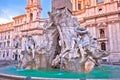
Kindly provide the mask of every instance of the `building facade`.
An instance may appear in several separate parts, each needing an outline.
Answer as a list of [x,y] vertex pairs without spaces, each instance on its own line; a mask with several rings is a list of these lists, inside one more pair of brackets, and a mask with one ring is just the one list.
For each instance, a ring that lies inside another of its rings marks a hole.
[[120,4],[119,0],[71,0],[73,4],[73,15],[77,17],[80,22],[82,26],[84,26],[89,30],[90,30],[91,33],[94,38],[97,38],[98,42],[98,44],[102,50],[110,51],[110,55],[107,59],[108,61],[113,62],[120,62]]
[[[110,51],[110,56],[104,59],[111,62],[120,62],[120,19],[119,21],[120,15],[120,4],[119,0],[71,0],[72,4],[72,6],[73,16],[78,17],[76,18],[80,21],[81,25],[82,26],[86,27],[90,32],[92,36],[98,40],[98,44],[102,50]],[[43,28],[44,23],[46,19],[41,19],[40,16],[41,10],[40,0],[28,0],[28,4],[26,8],[26,14],[21,15],[13,18],[14,21],[9,23],[3,24],[0,25],[0,59],[3,60],[19,60],[21,54],[20,54],[24,45],[23,45],[25,41],[25,36],[28,34],[34,35],[33,36],[36,41],[36,42],[40,44],[42,40]],[[15,42],[18,39],[21,43],[16,49]]]
[[[43,30],[43,26],[46,19],[42,19],[40,18],[41,12],[42,9],[40,4],[40,0],[28,0],[28,4],[26,8],[25,7],[26,11],[26,14],[21,15],[14,17],[13,18],[13,22],[8,23],[4,24],[1,24],[0,27],[0,60],[19,60],[21,58],[21,54],[20,54],[24,46],[25,38],[25,36],[29,34],[32,35],[35,40],[36,44],[41,43],[42,39]],[[16,41],[19,41],[19,44],[15,45]]]

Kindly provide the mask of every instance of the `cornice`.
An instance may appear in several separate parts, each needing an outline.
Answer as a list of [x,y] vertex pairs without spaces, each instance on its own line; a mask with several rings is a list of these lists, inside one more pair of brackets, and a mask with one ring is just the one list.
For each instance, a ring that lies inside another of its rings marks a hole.
[[33,28],[22,30],[20,31],[22,32],[26,32],[36,30],[43,30],[43,28],[41,28],[35,27],[37,28]]
[[[107,27],[107,25],[116,23],[120,22],[120,19],[114,19],[116,20],[112,20],[101,22],[90,23],[83,25],[86,27],[94,27],[92,26],[98,27],[102,27],[100,26],[105,27]],[[85,21],[84,23],[86,23]]]
[[82,10],[74,11],[73,10],[72,15],[76,16],[77,15],[84,14],[85,13],[85,9],[80,9]]
[[39,6],[41,5],[30,5],[25,8],[26,10],[37,7],[38,8],[41,10],[43,9]]
[[13,29],[10,29],[6,30],[1,30],[0,33],[11,31],[15,30]]
[[24,15],[18,15],[20,16],[13,17],[13,19],[17,19],[22,18],[26,16],[26,14],[22,14]]
[[111,15],[118,14],[120,13],[120,10],[117,11],[106,13],[96,15],[87,17],[84,17],[84,20],[87,20],[97,18],[107,16]]

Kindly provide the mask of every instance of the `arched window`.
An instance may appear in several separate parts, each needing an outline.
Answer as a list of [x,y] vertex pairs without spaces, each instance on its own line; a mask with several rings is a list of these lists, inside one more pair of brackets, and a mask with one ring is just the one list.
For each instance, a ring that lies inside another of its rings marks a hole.
[[106,50],[106,45],[103,41],[101,44],[101,50]]
[[30,21],[33,21],[33,15],[34,14],[30,13]]
[[105,30],[104,29],[100,29],[99,31],[100,35],[100,38],[104,38],[105,36]]

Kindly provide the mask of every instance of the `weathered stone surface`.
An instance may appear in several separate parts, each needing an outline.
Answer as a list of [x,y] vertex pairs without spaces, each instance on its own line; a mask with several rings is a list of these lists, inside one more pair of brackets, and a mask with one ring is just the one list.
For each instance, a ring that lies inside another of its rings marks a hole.
[[71,11],[72,11],[72,4],[70,0],[52,0],[52,8],[55,9],[62,9],[66,7]]
[[40,65],[40,68],[48,68],[47,64],[48,65],[47,63],[48,61],[47,60],[47,56],[45,54],[41,54],[40,57],[40,64],[37,65]]

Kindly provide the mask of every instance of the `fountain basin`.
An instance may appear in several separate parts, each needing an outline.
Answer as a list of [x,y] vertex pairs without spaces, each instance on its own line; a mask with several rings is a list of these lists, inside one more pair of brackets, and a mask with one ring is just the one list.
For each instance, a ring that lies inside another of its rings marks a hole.
[[85,78],[90,79],[109,79],[113,78],[111,79],[116,78],[114,79],[119,78],[120,78],[120,67],[116,66],[111,66],[104,65],[97,67],[93,69],[90,73],[79,73],[67,71],[62,70],[61,72],[59,69],[48,69],[32,70],[20,70],[16,69],[16,67],[15,66],[11,66],[3,68],[0,68],[0,78],[2,78],[2,77],[6,79],[6,78],[10,79],[15,80],[15,79],[22,80],[28,76],[32,77],[33,80],[38,80],[51,78],[52,79],[61,79],[59,78],[66,79],[87,79]]

